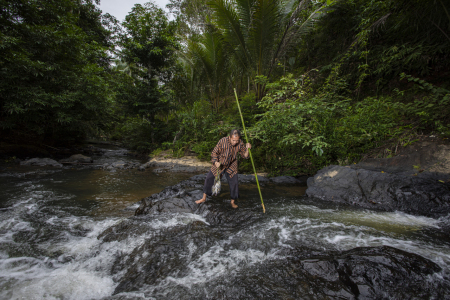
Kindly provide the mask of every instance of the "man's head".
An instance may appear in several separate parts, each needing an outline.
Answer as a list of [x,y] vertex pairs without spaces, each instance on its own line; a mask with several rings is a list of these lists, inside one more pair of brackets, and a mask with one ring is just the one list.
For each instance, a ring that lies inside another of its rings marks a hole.
[[230,143],[234,146],[238,144],[240,140],[241,134],[239,130],[235,129],[233,129],[230,133]]

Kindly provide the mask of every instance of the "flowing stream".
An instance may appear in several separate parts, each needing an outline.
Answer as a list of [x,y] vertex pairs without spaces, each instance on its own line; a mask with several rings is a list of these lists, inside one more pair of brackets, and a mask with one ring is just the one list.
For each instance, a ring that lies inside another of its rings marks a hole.
[[[263,185],[267,213],[256,221],[237,228],[216,227],[213,232],[226,232],[226,237],[204,242],[205,249],[199,253],[198,245],[191,242],[181,258],[186,264],[182,270],[175,264],[168,264],[169,270],[150,284],[145,284],[138,290],[112,295],[118,285],[117,279],[129,271],[126,263],[117,260],[117,256],[131,258],[134,250],[165,231],[200,223],[209,226],[203,216],[189,213],[166,214],[140,219],[142,230],[120,240],[106,242],[97,238],[103,231],[133,216],[137,201],[191,176],[187,174],[142,172],[135,170],[119,170],[114,172],[81,167],[48,168],[15,166],[0,173],[0,299],[178,299],[209,298],[220,299],[220,286],[241,276],[251,276],[258,266],[277,261],[284,250],[299,245],[307,248],[328,251],[352,249],[356,247],[389,245],[399,249],[418,254],[435,262],[444,270],[437,275],[439,280],[448,281],[450,260],[449,218],[435,219],[398,213],[375,212],[314,201],[303,196],[306,187]],[[241,186],[240,210],[250,207],[261,209],[255,184]],[[110,150],[109,154],[95,159],[99,163],[116,159],[134,160],[123,156],[123,150]],[[215,200],[226,206],[230,204],[221,201],[227,197],[227,188],[225,184],[223,196]]]

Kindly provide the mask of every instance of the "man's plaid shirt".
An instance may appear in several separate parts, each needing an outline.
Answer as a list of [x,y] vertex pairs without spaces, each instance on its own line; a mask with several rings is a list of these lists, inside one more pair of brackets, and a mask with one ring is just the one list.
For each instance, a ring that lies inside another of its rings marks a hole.
[[213,165],[211,170],[215,177],[217,174],[217,169],[214,163],[218,161],[221,163],[220,170],[226,169],[231,178],[238,173],[238,169],[237,154],[240,153],[241,157],[248,159],[249,156],[245,157],[246,147],[242,140],[239,140],[239,143],[237,145],[233,146],[230,141],[230,136],[220,139],[212,152],[211,156]]

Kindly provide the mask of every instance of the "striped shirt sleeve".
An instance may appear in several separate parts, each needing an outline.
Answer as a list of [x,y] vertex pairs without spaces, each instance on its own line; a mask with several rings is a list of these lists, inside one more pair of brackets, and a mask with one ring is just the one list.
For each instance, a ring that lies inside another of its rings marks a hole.
[[211,161],[213,164],[218,161],[219,161],[219,159],[221,152],[223,141],[221,138],[213,150],[211,154],[212,159],[211,160]]

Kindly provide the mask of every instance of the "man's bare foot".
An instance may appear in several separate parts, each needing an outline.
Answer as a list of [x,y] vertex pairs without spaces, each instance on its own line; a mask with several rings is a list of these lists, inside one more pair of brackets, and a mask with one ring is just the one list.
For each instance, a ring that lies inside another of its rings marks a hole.
[[200,204],[206,201],[206,198],[203,198],[194,202],[197,204]]
[[200,204],[206,201],[206,199],[207,195],[204,193],[203,192],[203,197],[199,200],[195,201],[196,204]]
[[231,206],[235,209],[239,207],[234,203],[234,200],[231,200]]

